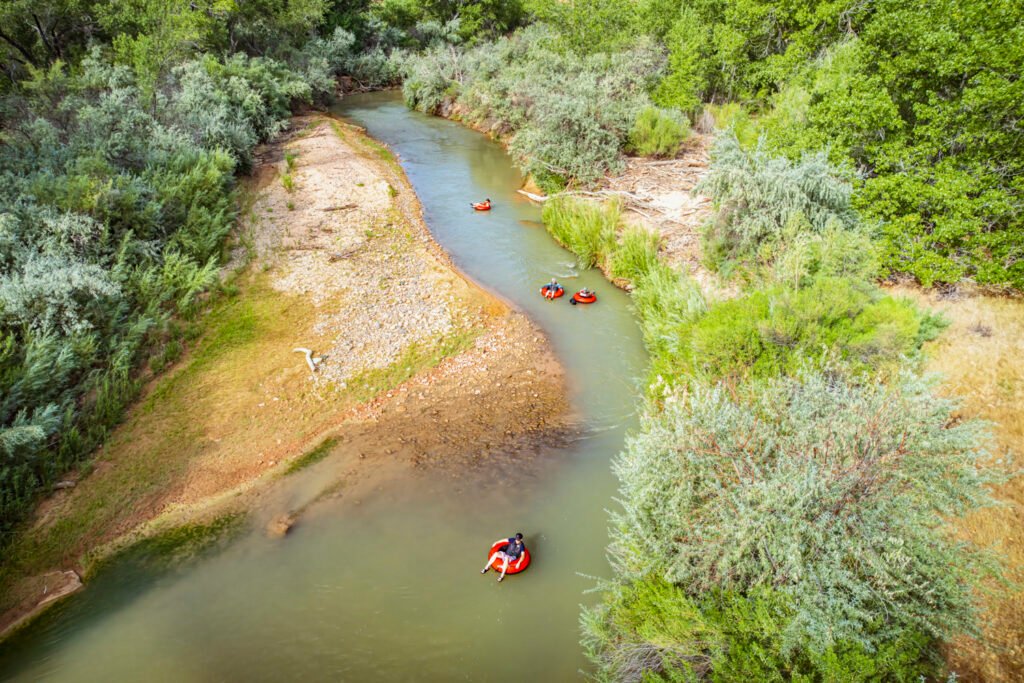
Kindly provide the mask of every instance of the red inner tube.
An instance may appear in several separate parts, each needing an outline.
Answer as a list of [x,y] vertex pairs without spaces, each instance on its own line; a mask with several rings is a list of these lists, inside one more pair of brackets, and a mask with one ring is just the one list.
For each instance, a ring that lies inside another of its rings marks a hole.
[[[510,562],[506,574],[515,574],[525,570],[529,566],[531,559],[528,549],[524,546],[523,552],[519,560],[514,562]],[[488,555],[488,559],[497,552],[500,548],[508,543],[508,540],[501,540],[492,545]],[[500,558],[495,558],[490,566],[500,573],[503,563]]]
[[551,293],[549,287],[546,285],[540,288],[540,292],[545,298],[549,298],[553,299],[558,298],[564,295],[564,289],[560,284],[557,288],[553,293]]
[[576,302],[584,304],[594,303],[596,300],[596,294],[592,294],[588,297],[584,297],[578,292],[573,295],[573,298]]
[[478,211],[488,211],[491,209],[491,205],[486,203],[473,203],[473,208]]

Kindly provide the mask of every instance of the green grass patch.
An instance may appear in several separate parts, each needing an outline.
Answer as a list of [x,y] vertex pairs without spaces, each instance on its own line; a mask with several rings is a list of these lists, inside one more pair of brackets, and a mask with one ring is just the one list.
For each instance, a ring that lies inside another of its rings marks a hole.
[[347,382],[347,390],[356,401],[363,402],[383,391],[393,388],[422,372],[436,366],[444,359],[457,354],[469,348],[482,332],[480,327],[461,327],[431,343],[415,342],[409,345],[400,357],[393,363],[385,368],[369,370],[359,374]]
[[613,277],[624,279],[636,283],[648,273],[657,267],[658,263],[659,236],[651,231],[635,226],[630,226],[622,232],[618,244],[610,256],[610,272]]
[[292,474],[312,465],[320,461],[325,458],[339,441],[337,437],[328,437],[321,442],[318,446],[292,461],[284,473],[286,475]]
[[220,516],[208,522],[191,523],[166,529],[129,546],[112,555],[88,565],[87,575],[94,575],[105,567],[116,561],[126,560],[158,567],[180,564],[196,557],[220,543],[226,542],[237,535],[244,527],[245,514],[236,512]]
[[294,179],[291,173],[286,173],[281,176],[281,183],[285,190],[290,193],[294,191],[295,187]]
[[616,230],[620,219],[621,209],[617,202],[608,202],[604,205],[567,196],[553,197],[545,203],[542,216],[547,228],[557,241],[575,254],[583,267],[590,267],[603,264],[609,255],[616,247]]

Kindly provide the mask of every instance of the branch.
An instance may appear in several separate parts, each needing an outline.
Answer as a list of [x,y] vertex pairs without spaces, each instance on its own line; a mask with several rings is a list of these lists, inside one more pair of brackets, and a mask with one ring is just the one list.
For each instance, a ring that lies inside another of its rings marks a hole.
[[19,51],[26,59],[29,64],[39,67],[37,63],[30,52],[13,39],[0,30],[0,38]]

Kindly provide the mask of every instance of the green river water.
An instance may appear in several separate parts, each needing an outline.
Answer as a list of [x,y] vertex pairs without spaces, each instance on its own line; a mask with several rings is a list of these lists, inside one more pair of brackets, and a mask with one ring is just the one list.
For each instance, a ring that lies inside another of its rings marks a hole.
[[[526,311],[546,331],[571,380],[571,406],[583,419],[581,435],[565,447],[543,451],[519,465],[505,462],[499,477],[482,468],[459,477],[431,473],[383,488],[354,507],[329,500],[315,506],[286,539],[267,539],[256,522],[252,531],[177,570],[159,570],[125,559],[104,570],[87,587],[0,647],[0,679],[16,681],[575,681],[587,667],[579,642],[579,607],[597,598],[584,592],[610,571],[605,556],[609,507],[614,506],[615,482],[609,464],[635,420],[638,384],[646,359],[627,295],[611,287],[596,270],[578,273],[572,255],[557,246],[540,224],[540,209],[516,193],[523,180],[499,145],[457,124],[408,111],[395,92],[346,97],[335,110],[396,151],[423,205],[427,226],[460,269],[482,285]],[[530,570],[499,583],[478,573],[491,541],[521,530],[535,558]],[[312,498],[331,478],[331,458],[285,481],[270,499],[291,504]],[[567,297],[551,304],[541,299],[537,288],[556,275],[572,290],[585,284],[600,293],[596,306],[569,306]],[[488,197],[496,204],[491,213],[473,213],[467,202]]]

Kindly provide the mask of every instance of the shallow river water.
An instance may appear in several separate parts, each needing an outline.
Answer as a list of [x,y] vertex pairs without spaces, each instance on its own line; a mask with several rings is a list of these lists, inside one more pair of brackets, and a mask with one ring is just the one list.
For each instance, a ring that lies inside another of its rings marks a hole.
[[[549,451],[503,480],[424,475],[380,490],[357,506],[324,502],[284,540],[270,540],[256,530],[178,570],[158,572],[124,560],[104,571],[85,589],[0,648],[0,679],[20,681],[452,681],[559,681],[579,679],[586,665],[579,642],[579,606],[593,601],[594,576],[606,576],[607,509],[614,505],[615,482],[608,462],[622,447],[624,433],[635,424],[636,387],[646,359],[627,295],[614,289],[595,271],[577,273],[572,255],[557,246],[540,224],[540,209],[515,192],[523,181],[500,145],[454,123],[408,111],[395,92],[348,96],[335,110],[396,151],[423,206],[428,227],[462,272],[527,312],[546,331],[571,380],[573,409],[583,417],[583,434],[566,447]],[[529,570],[498,585],[493,574],[478,574],[491,541],[521,530],[535,558]],[[553,303],[542,300],[537,288],[556,275],[573,291],[585,284],[600,293],[596,306],[570,306],[567,297]],[[315,472],[295,479],[295,496],[308,495],[316,486]],[[473,213],[468,202],[489,197],[495,202],[490,213]]]

